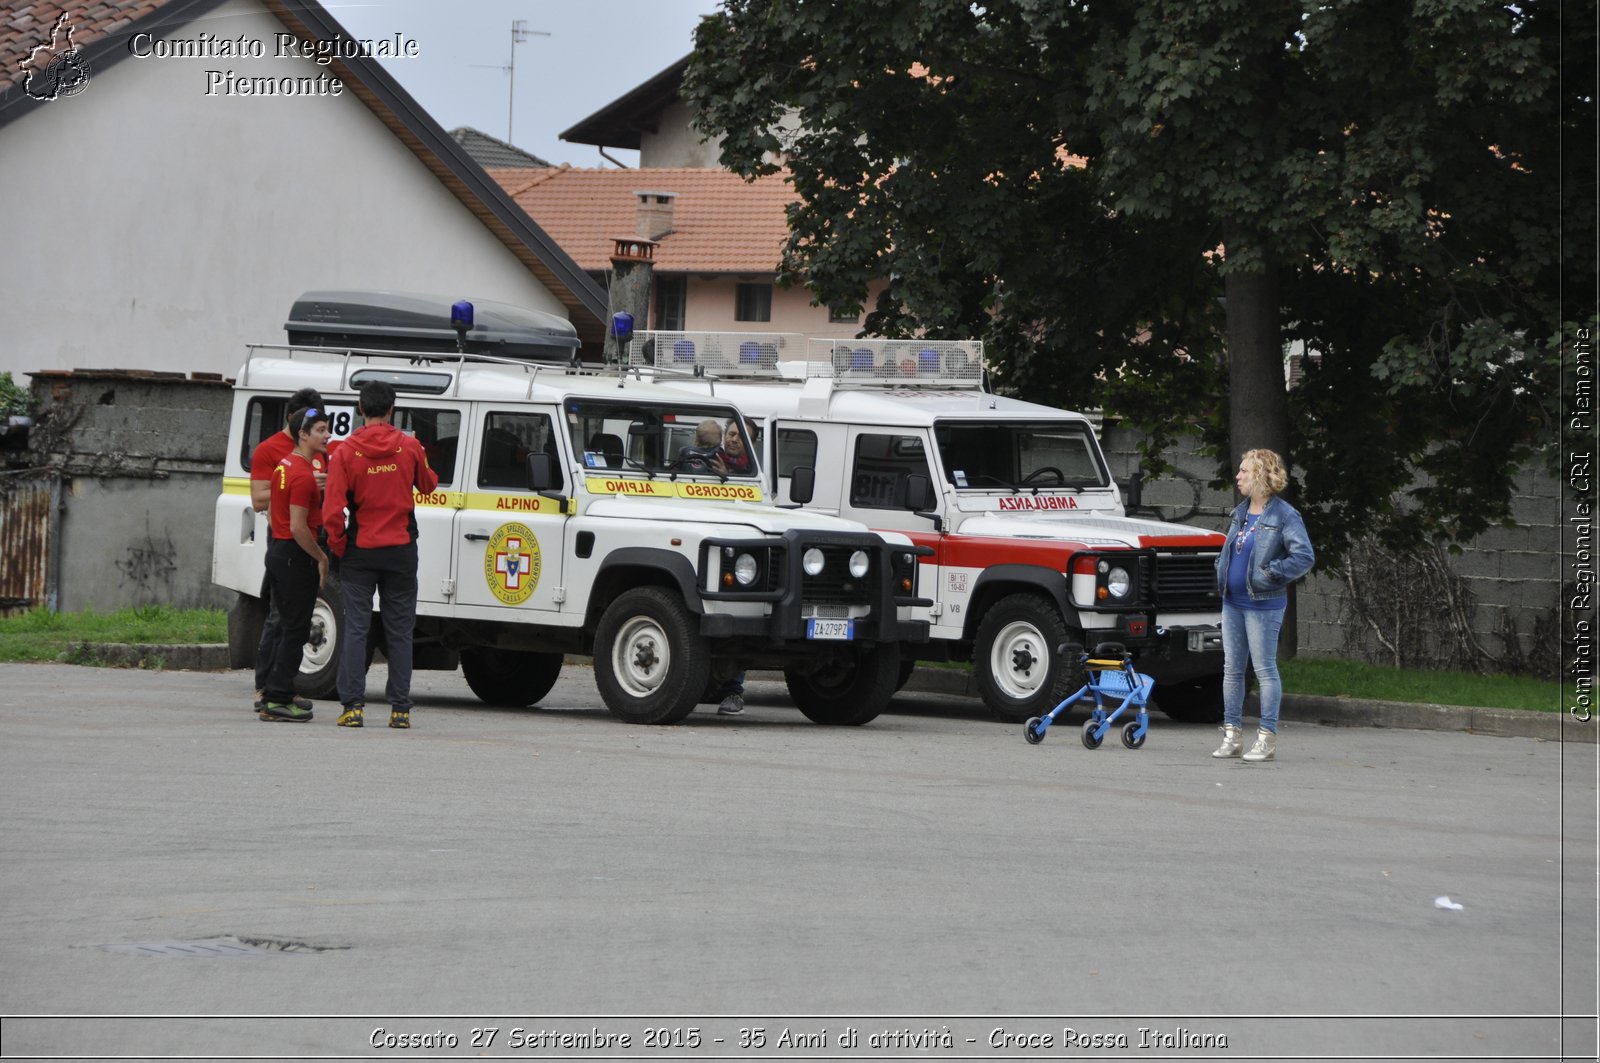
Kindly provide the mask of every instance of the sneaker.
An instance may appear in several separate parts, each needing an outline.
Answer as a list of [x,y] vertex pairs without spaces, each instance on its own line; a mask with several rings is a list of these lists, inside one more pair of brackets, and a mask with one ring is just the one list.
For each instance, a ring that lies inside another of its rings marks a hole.
[[259,718],[264,721],[273,722],[281,721],[288,722],[310,722],[313,718],[313,713],[295,704],[266,701],[258,712]]
[[389,723],[389,728],[402,729],[410,729],[410,717],[409,710],[400,710],[396,709],[391,711]]
[[337,721],[337,726],[344,727],[359,728],[364,726],[364,720],[363,713],[364,703],[353,703],[344,707]]
[[[307,698],[296,696],[291,699],[293,705],[308,712],[314,711],[314,703]],[[259,713],[265,708],[267,703],[263,692],[258,691],[253,705],[254,711]]]
[[1224,726],[1223,730],[1224,736],[1220,747],[1212,753],[1212,758],[1232,758],[1240,756],[1243,748],[1243,732],[1241,728],[1232,726]]
[[735,693],[724,697],[716,710],[718,715],[741,715],[744,711],[744,702],[741,694]]
[[1273,760],[1275,756],[1276,734],[1261,728],[1258,732],[1254,745],[1243,756],[1243,760],[1249,762],[1259,762]]

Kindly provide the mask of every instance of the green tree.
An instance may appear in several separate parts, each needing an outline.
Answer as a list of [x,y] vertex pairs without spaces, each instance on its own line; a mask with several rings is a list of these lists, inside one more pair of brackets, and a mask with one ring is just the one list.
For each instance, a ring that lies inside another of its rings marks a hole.
[[[1560,134],[1593,145],[1594,5],[1453,0],[1134,0],[1105,6],[1055,0],[904,0],[878,5],[797,0],[731,0],[701,25],[685,87],[706,131],[723,136],[723,162],[750,177],[786,165],[802,201],[792,208],[782,274],[828,304],[860,304],[872,278],[890,279],[864,325],[877,334],[984,335],[1005,387],[1066,406],[1102,405],[1152,430],[1149,465],[1174,431],[1198,426],[1219,455],[1219,480],[1247,446],[1273,446],[1305,469],[1300,494],[1324,555],[1334,560],[1357,533],[1379,525],[1396,545],[1436,536],[1459,542],[1508,515],[1511,471],[1550,434],[1562,307],[1593,298],[1593,152],[1560,156]],[[1286,339],[1316,354],[1304,385],[1286,394],[1281,360]]]

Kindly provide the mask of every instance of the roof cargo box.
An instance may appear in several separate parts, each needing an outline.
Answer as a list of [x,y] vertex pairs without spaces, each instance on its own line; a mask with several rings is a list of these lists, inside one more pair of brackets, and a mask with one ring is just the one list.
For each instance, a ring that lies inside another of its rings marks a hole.
[[[460,299],[443,296],[385,291],[310,291],[295,301],[285,326],[290,344],[296,346],[457,353],[458,336],[451,324],[451,307]],[[533,361],[567,363],[573,359],[580,344],[573,324],[558,315],[494,301],[469,299],[474,308],[474,326],[465,335],[466,352]]]

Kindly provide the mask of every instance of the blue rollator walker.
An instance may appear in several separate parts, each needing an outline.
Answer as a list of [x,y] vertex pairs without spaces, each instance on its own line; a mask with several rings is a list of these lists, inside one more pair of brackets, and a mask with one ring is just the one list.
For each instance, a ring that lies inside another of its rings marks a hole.
[[[1138,709],[1135,717],[1124,724],[1121,730],[1121,742],[1131,750],[1143,746],[1149,727],[1147,704],[1155,680],[1134,670],[1131,655],[1121,643],[1105,642],[1096,646],[1093,657],[1071,642],[1058,646],[1058,654],[1065,658],[1074,650],[1078,651],[1078,663],[1086,678],[1085,685],[1069,696],[1043,717],[1032,717],[1025,723],[1024,736],[1030,744],[1042,743],[1046,731],[1056,718],[1080,700],[1092,695],[1095,707],[1082,729],[1081,738],[1085,747],[1092,750],[1099,748],[1111,727],[1132,705]],[[1120,699],[1120,704],[1109,714],[1104,707],[1106,698]]]

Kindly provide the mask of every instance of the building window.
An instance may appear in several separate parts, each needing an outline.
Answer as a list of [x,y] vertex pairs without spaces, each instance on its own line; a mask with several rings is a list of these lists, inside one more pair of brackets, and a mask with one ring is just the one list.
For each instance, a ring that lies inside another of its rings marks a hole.
[[830,305],[828,319],[830,324],[854,324],[859,322],[860,316],[859,311],[848,312],[837,306]]
[[767,322],[771,320],[771,310],[772,288],[771,284],[738,284],[737,289],[735,320],[743,322]]
[[663,277],[658,275],[655,280],[655,328],[659,331],[685,331],[687,281],[685,277]]

